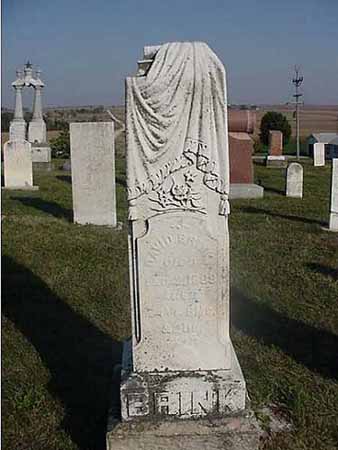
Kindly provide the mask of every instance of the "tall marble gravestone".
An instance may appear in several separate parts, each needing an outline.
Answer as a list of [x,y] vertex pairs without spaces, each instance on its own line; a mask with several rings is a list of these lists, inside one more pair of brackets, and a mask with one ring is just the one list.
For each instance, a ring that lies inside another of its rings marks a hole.
[[101,122],[91,123],[70,123],[70,130],[72,186],[74,218],[74,222],[81,224],[87,224],[116,226],[116,207],[115,174],[114,131],[114,126],[113,122]]
[[330,212],[329,229],[332,231],[338,232],[338,159],[332,159],[332,167],[331,190]]
[[219,417],[245,410],[246,386],[229,334],[229,242],[228,217],[229,169],[225,71],[223,65],[205,43],[171,43],[156,47],[145,47],[145,59],[139,63],[140,70],[138,76],[126,79],[127,143],[127,178],[130,222],[129,251],[132,317],[132,341],[124,347],[124,364],[120,391],[121,397],[122,420],[131,422],[143,419],[185,419],[205,417]]
[[4,150],[3,154],[4,160],[4,181],[5,189],[30,190],[37,190],[38,186],[33,186],[33,180],[32,157],[31,145],[28,141],[15,139],[14,141],[9,141],[4,144]]
[[34,96],[32,120],[30,122],[28,128],[28,140],[32,145],[32,161],[36,168],[43,168],[48,170],[52,170],[51,157],[51,149],[47,141],[46,123],[43,118],[42,99],[42,91],[45,85],[41,79],[41,71],[37,69],[34,73],[32,64],[28,61],[25,65],[23,70],[17,70],[17,79],[11,84],[15,90],[15,108],[14,117],[10,124],[10,141],[26,139],[27,124],[24,119],[22,101],[22,93],[23,89],[33,87],[34,91]]
[[286,197],[303,198],[303,168],[301,164],[297,163],[292,163],[287,167],[286,180]]

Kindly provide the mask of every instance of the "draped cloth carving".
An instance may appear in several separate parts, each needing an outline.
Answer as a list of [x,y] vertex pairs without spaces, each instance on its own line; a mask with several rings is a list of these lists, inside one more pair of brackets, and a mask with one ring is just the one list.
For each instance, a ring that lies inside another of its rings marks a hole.
[[225,70],[222,63],[205,43],[169,43],[161,46],[147,74],[142,77],[126,78],[127,124],[127,168],[128,197],[133,214],[131,218],[137,218],[137,201],[141,196],[159,188],[169,175],[182,168],[193,164],[203,175],[203,181],[206,186],[220,195],[220,214],[228,214],[229,170],[228,153]]

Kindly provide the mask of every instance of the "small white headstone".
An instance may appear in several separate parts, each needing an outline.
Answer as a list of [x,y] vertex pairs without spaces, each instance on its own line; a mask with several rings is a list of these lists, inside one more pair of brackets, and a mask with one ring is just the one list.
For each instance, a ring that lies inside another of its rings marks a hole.
[[94,123],[70,123],[71,158],[72,184],[74,219],[75,223],[116,226],[116,204],[115,181],[114,138],[114,126],[113,122],[98,122]]
[[321,166],[325,166],[325,144],[321,143],[315,143],[313,147],[313,154],[314,166],[318,167]]
[[33,188],[33,181],[32,158],[31,144],[27,141],[23,140],[15,140],[13,141],[9,141],[4,144],[4,180],[5,188],[18,189],[26,189]]
[[330,214],[329,229],[332,231],[338,231],[338,159],[333,159],[332,162],[332,168],[331,191]]
[[303,198],[303,168],[301,164],[297,163],[292,163],[287,167],[286,186],[286,197]]

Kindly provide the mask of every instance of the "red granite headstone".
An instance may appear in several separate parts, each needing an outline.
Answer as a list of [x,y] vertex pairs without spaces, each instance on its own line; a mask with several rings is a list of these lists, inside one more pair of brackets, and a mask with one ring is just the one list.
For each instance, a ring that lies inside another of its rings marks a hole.
[[246,184],[253,183],[253,165],[252,161],[253,147],[253,141],[250,137],[248,133],[240,132],[229,132],[229,149],[230,171],[230,183],[242,183]]
[[248,110],[234,110],[228,109],[229,148],[230,170],[230,183],[248,184],[253,183],[253,165],[252,161],[253,147],[253,141],[248,133],[253,133],[254,131],[256,120],[256,115],[254,111]]
[[270,130],[269,133],[269,155],[274,156],[281,156],[283,152],[283,135],[281,131],[275,130]]

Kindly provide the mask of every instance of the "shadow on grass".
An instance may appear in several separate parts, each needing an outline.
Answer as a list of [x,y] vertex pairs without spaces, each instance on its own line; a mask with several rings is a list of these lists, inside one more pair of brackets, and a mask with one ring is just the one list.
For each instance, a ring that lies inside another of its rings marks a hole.
[[20,201],[23,205],[35,208],[47,213],[57,218],[63,218],[71,222],[73,221],[73,210],[65,208],[61,206],[56,202],[44,200],[40,198],[26,197],[13,197],[13,201],[14,200]]
[[316,263],[308,263],[307,266],[308,267],[314,272],[320,273],[326,276],[331,277],[335,280],[338,280],[338,268],[334,269],[328,266]]
[[262,187],[263,185],[265,191],[279,194],[280,195],[286,196],[285,195],[285,190],[275,188],[271,187],[267,187],[262,184]]
[[116,183],[121,185],[123,187],[127,187],[126,179],[120,176],[116,176]]
[[232,304],[231,319],[234,326],[245,334],[253,337],[267,345],[279,347],[283,352],[292,357],[295,361],[324,376],[330,378],[338,378],[338,359],[337,355],[338,343],[338,336],[322,329],[319,329],[297,320],[288,318],[273,310],[267,306],[250,299],[244,295],[236,288],[232,288]]
[[3,312],[34,346],[51,375],[51,380],[48,387],[52,395],[58,398],[64,405],[65,415],[62,426],[81,450],[101,450],[105,448],[105,438],[107,413],[111,400],[119,409],[119,379],[113,372],[113,366],[121,360],[121,344],[113,341],[111,337],[102,332],[83,316],[77,313],[53,293],[43,281],[26,268],[8,257],[3,257],[3,280],[5,287],[3,291]]
[[72,183],[72,180],[71,175],[57,175],[56,178],[61,181],[66,182],[70,184]]
[[243,207],[245,208],[241,208],[241,211],[245,213],[261,214],[270,215],[270,216],[289,220],[299,222],[313,224],[317,224],[323,226],[328,225],[323,221],[313,219],[309,219],[305,217],[301,217],[290,215],[276,213],[271,211],[259,208],[253,207]]

